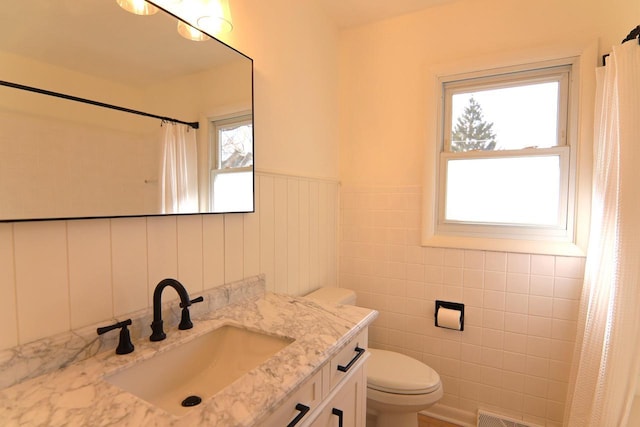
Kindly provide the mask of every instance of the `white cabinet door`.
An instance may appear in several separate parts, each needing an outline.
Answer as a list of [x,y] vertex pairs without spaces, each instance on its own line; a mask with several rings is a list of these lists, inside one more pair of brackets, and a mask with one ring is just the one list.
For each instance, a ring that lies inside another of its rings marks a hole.
[[334,392],[329,398],[327,403],[322,410],[319,416],[315,419],[311,425],[313,427],[364,427],[366,419],[366,379],[364,373],[364,363],[362,363]]

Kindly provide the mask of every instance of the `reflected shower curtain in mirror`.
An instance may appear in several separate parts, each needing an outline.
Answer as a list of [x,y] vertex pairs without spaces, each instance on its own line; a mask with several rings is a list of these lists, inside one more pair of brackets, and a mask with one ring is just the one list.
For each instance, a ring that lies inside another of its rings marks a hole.
[[639,347],[640,343],[640,47],[636,40],[613,48],[606,67],[598,68],[594,142],[594,169],[590,236],[574,356],[565,415],[565,425],[578,427],[593,426],[625,426],[633,402],[640,365]]
[[161,154],[160,183],[161,213],[165,214],[178,213],[198,213],[197,151],[196,134],[195,130],[186,125],[164,122],[162,126],[162,150]]

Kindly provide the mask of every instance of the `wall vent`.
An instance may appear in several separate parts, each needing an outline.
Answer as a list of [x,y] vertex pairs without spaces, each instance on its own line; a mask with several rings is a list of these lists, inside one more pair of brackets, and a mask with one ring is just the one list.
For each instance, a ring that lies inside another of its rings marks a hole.
[[539,425],[530,423],[496,414],[481,410],[479,410],[477,420],[477,427],[540,427]]

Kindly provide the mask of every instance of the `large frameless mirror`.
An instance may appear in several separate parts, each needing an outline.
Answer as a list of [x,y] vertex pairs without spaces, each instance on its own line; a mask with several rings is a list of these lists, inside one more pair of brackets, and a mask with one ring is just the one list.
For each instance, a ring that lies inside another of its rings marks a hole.
[[161,10],[150,16],[135,15],[124,10],[113,0],[23,0],[4,4],[0,22],[0,221],[203,213],[249,212],[254,211],[253,118],[252,59],[213,38],[202,41],[189,40],[177,34],[177,18]]

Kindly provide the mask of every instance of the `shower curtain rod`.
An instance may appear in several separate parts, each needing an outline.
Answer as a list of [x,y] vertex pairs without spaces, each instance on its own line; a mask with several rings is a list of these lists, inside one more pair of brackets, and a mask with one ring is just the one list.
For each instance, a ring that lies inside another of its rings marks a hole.
[[[637,39],[639,44],[640,44],[640,25],[639,25],[629,32],[629,34],[622,40],[621,44],[632,40]],[[610,54],[606,54],[602,56],[602,65],[606,67],[606,59],[609,55]]]
[[199,129],[199,122],[188,122],[144,112],[127,108],[79,97],[74,96],[52,91],[19,84],[11,82],[0,80],[0,85],[46,95],[83,103],[133,114],[159,119],[165,121],[187,125],[194,129]]

